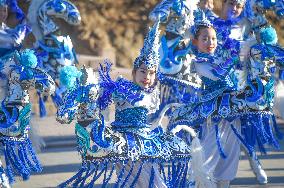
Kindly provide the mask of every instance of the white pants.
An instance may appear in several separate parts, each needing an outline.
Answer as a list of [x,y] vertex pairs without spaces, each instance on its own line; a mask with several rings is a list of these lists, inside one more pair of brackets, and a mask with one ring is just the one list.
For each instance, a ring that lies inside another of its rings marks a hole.
[[279,117],[282,119],[284,119],[284,81],[279,81],[279,82],[276,86],[275,92],[274,103],[274,113]]
[[[232,129],[229,122],[225,121],[221,121],[218,126],[218,130],[220,139],[221,146],[227,158],[224,158],[220,155],[216,139],[216,134],[215,127],[212,122],[212,125],[208,125],[203,128],[203,132],[201,142],[204,151],[206,166],[213,177],[217,181],[230,181],[234,179],[236,175],[238,168],[240,152],[240,142],[235,134]],[[231,123],[233,123],[238,132],[240,132],[241,125],[236,120]]]

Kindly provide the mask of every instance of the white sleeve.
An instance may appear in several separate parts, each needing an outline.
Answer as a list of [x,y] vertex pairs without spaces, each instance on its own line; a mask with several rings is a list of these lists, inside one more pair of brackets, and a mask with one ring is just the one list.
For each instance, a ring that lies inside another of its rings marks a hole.
[[249,56],[250,50],[253,45],[257,43],[257,41],[255,37],[254,36],[247,39],[244,41],[240,41],[240,55],[239,53],[241,60],[242,61],[247,61]]
[[210,64],[206,63],[194,63],[194,67],[198,75],[209,78],[210,79],[215,81],[219,79],[217,77],[213,75],[212,70],[212,68]]

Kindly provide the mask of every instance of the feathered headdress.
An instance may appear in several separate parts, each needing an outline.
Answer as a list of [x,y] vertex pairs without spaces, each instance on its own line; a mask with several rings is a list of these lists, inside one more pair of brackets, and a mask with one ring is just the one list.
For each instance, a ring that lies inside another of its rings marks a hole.
[[155,67],[159,67],[158,66],[160,59],[159,52],[160,44],[159,33],[160,35],[159,26],[159,22],[160,21],[156,22],[152,28],[150,28],[149,32],[144,41],[144,43],[143,47],[140,52],[140,55],[138,56],[134,62],[134,69],[138,69],[140,66],[140,65],[144,63],[148,69]]

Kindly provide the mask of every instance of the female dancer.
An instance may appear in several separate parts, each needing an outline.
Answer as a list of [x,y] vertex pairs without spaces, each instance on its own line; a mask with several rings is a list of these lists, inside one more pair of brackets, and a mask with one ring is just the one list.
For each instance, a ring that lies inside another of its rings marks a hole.
[[[210,23],[204,21],[196,24],[194,31],[194,42],[197,48],[194,66],[197,73],[202,79],[204,87],[200,94],[199,100],[196,104],[185,105],[176,110],[172,115],[170,123],[170,129],[179,129],[182,127],[177,124],[183,124],[191,126],[197,125],[201,125],[202,129],[202,144],[205,153],[206,163],[216,181],[217,187],[228,187],[230,182],[236,175],[238,165],[241,142],[252,156],[256,143],[263,152],[263,144],[269,144],[276,147],[278,146],[273,134],[272,127],[269,123],[273,116],[269,107],[260,108],[260,103],[254,100],[255,93],[253,88],[248,88],[240,91],[237,77],[235,76],[233,67],[238,64],[239,60],[238,47],[238,42],[228,39],[222,43],[222,48],[217,48],[216,32]],[[234,47],[238,48],[234,50],[229,50]]]
[[[155,112],[159,104],[159,91],[156,85],[157,66],[159,61],[159,34],[158,27],[159,23],[156,23],[149,33],[145,41],[140,56],[134,61],[133,76],[133,82],[122,78],[112,81],[108,74],[110,66],[108,63],[105,72],[102,67],[100,70],[100,80],[96,83],[87,83],[84,75],[77,79],[68,73],[72,71],[62,71],[62,78],[72,78],[73,82],[65,85],[73,86],[64,99],[64,103],[59,109],[57,115],[60,122],[69,123],[76,115],[78,122],[76,125],[76,133],[78,140],[78,145],[83,161],[82,167],[78,173],[60,186],[63,187],[69,186],[80,187],[92,186],[101,182],[102,186],[106,186],[112,183],[120,187],[182,187],[189,186],[188,178],[189,168],[188,163],[191,158],[191,148],[179,138],[170,133],[165,132],[160,126],[152,130],[147,120],[149,114]],[[115,104],[115,121],[110,126],[106,126],[100,111],[108,106],[113,100]],[[206,182],[208,181],[207,176],[196,176],[197,179],[205,178],[203,184],[195,183],[199,186],[210,187]],[[166,168],[165,163],[171,163]],[[69,81],[63,81],[63,83],[69,83]],[[202,169],[202,165],[197,167]]]

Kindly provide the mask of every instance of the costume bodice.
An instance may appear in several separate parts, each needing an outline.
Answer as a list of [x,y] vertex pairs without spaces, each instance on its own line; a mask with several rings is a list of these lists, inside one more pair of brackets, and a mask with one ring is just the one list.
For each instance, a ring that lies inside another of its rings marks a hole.
[[111,124],[115,129],[128,128],[132,129],[149,127],[147,120],[148,115],[155,112],[158,108],[160,102],[159,97],[159,92],[157,88],[152,88],[147,91],[144,90],[137,85],[129,81],[122,79],[123,80],[118,80],[118,82],[130,84],[128,86],[128,91],[124,92],[120,91],[115,92],[113,96],[115,104],[116,109],[115,110],[115,121]]
[[237,88],[236,83],[234,83],[234,78],[232,73],[234,69],[233,70],[234,62],[232,61],[226,61],[221,58],[219,58],[216,56],[198,52],[196,54],[197,56],[194,61],[194,68],[197,73],[200,77],[202,81],[203,86],[201,91],[201,95],[206,95],[218,91],[222,92],[226,90],[233,90]]
[[206,77],[201,77],[204,87],[204,93],[210,93],[214,91],[218,90],[222,88],[228,88],[226,89],[231,88],[231,90],[234,86],[234,84],[231,80],[230,76],[228,74],[225,78],[225,79],[216,80],[212,80]]
[[117,110],[116,109],[115,116],[115,120],[112,124],[112,127],[117,130],[134,129],[145,128],[147,127],[148,128],[149,126],[147,122],[147,117],[148,111],[146,108],[142,107],[135,107],[131,108],[127,108],[119,111]]

